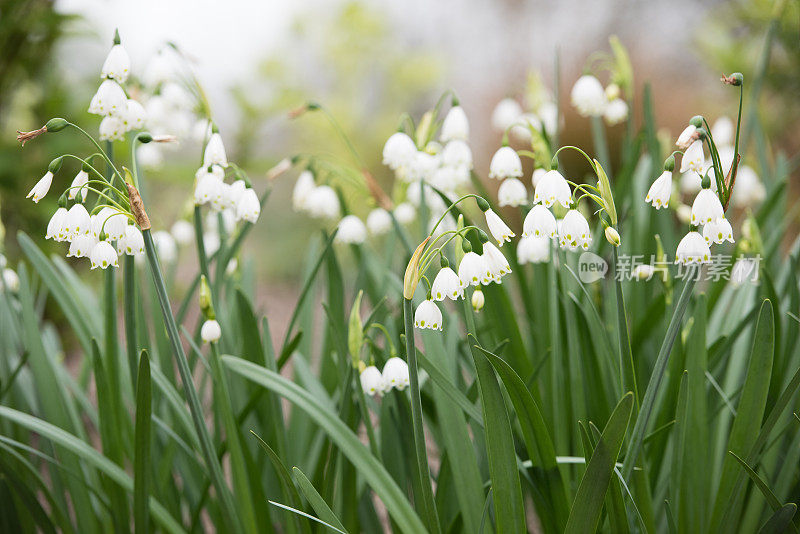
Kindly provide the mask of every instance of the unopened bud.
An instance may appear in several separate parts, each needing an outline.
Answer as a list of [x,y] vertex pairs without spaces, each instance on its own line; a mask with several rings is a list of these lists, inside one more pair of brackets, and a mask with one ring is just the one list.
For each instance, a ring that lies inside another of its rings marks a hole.
[[674,155],[670,155],[665,161],[664,166],[664,170],[667,171],[671,172],[674,170],[675,164],[675,160]]
[[202,274],[198,296],[199,304],[201,311],[206,319],[215,319],[215,312],[213,307],[211,293],[209,285],[205,276]]
[[485,304],[485,298],[484,294],[479,287],[475,289],[472,295],[471,302],[474,311],[479,312],[482,310]]
[[60,169],[63,161],[63,157],[58,157],[51,161],[48,167],[48,171],[54,174],[58,172]]
[[620,236],[618,232],[614,227],[609,226],[605,228],[605,236],[608,242],[616,247],[620,247],[621,240]]
[[697,115],[692,117],[689,121],[691,125],[695,126],[696,128],[700,128],[703,124],[704,120],[702,115]]
[[477,196],[476,198],[476,202],[481,211],[485,212],[490,209],[490,204],[483,197]]
[[742,73],[737,72],[730,75],[731,76],[722,75],[721,80],[724,84],[735,86],[741,86],[743,83],[743,77]]

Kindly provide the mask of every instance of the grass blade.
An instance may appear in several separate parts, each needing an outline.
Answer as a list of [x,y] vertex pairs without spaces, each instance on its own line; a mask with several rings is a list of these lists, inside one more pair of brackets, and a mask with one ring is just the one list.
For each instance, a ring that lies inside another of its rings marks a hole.
[[149,493],[151,466],[151,409],[152,385],[151,381],[149,359],[147,351],[141,351],[137,378],[136,393],[134,476],[134,525],[136,534],[149,534],[149,520],[147,509]]
[[313,518],[318,521],[322,520],[325,525],[344,534],[348,534],[344,526],[306,476],[299,468],[295,466],[292,471],[298,487],[319,517],[319,519]]

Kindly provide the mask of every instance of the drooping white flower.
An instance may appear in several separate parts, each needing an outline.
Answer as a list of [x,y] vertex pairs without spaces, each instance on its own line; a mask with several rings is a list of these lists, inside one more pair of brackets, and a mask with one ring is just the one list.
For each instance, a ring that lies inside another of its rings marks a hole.
[[116,115],[109,115],[104,117],[103,118],[99,126],[99,136],[100,140],[112,141],[117,140],[124,140],[124,135],[127,130],[124,122],[120,116]]
[[493,210],[489,209],[485,211],[486,223],[490,233],[498,243],[498,246],[502,246],[504,242],[510,242],[511,238],[515,236],[515,234],[502,220]]
[[128,54],[121,44],[116,44],[110,50],[103,64],[101,71],[101,78],[114,78],[118,83],[123,83],[127,80],[130,70],[130,59]]
[[261,205],[259,198],[252,188],[246,188],[240,195],[236,204],[235,212],[237,220],[245,220],[251,223],[256,223],[260,215]]
[[360,374],[360,382],[363,392],[368,395],[372,396],[383,393],[384,386],[382,374],[375,366],[367,366]]
[[68,234],[65,229],[65,224],[68,211],[63,207],[59,207],[48,222],[45,239],[52,239],[56,241],[63,241],[67,239]]
[[675,263],[685,265],[694,264],[711,263],[711,253],[708,245],[702,235],[696,231],[690,231],[682,238],[677,248]]
[[88,257],[98,241],[92,234],[85,234],[83,235],[79,235],[71,240],[68,252],[67,257],[74,257],[79,258]]
[[482,256],[492,278],[495,282],[500,283],[503,276],[511,272],[511,269],[506,258],[499,249],[489,242],[483,244],[483,251]]
[[606,106],[603,115],[606,123],[612,126],[620,123],[627,119],[629,110],[626,102],[619,98],[617,98],[610,101]]
[[440,142],[445,143],[455,140],[467,141],[469,136],[469,123],[466,114],[461,106],[455,106],[450,109],[443,122],[440,135]]
[[219,323],[215,320],[206,320],[203,324],[201,328],[201,338],[204,343],[208,343],[217,342],[221,337],[221,328]]
[[404,202],[399,204],[395,207],[394,212],[395,217],[399,223],[404,224],[410,224],[414,219],[416,215],[416,210],[412,204],[408,202]]
[[726,241],[734,243],[733,233],[731,225],[729,221],[723,217],[709,222],[703,226],[703,236],[709,245],[713,243],[720,244]]
[[223,196],[223,203],[225,207],[235,210],[240,201],[248,188],[244,180],[240,179],[235,181],[225,188]]
[[513,125],[518,119],[523,112],[522,108],[518,102],[511,98],[505,98],[498,103],[494,109],[491,118],[492,126],[498,130],[504,131]]
[[548,135],[552,135],[556,130],[559,120],[559,113],[558,108],[555,103],[551,101],[547,101],[540,105],[536,112],[543,128]]
[[184,246],[192,243],[194,239],[194,227],[189,221],[182,219],[178,219],[171,227],[170,232],[178,245]]
[[523,224],[523,237],[531,237],[553,238],[557,237],[557,225],[556,220],[551,211],[541,204],[535,204],[525,217]]
[[87,112],[97,115],[104,115],[119,114],[127,109],[127,97],[121,86],[116,81],[109,79],[105,79],[101,84],[92,99]]
[[530,235],[528,236],[523,236],[518,243],[517,248],[517,255],[518,263],[522,264],[529,263],[544,263],[549,261],[550,255],[551,239],[548,237]]
[[66,233],[68,240],[80,235],[90,234],[91,230],[91,220],[90,215],[82,203],[75,203],[68,211],[63,224],[63,229]]
[[300,173],[293,189],[292,196],[292,202],[293,208],[297,211],[301,211],[307,209],[308,199],[316,186],[313,174],[307,170]]
[[219,165],[225,168],[228,164],[227,156],[221,135],[218,133],[212,133],[204,150],[203,164],[204,168],[213,165]]
[[607,102],[605,91],[598,79],[590,75],[583,75],[575,83],[571,91],[571,97],[572,105],[575,107],[579,114],[585,117],[594,116],[599,116],[604,113]]
[[534,188],[535,189],[542,178],[546,175],[548,171],[542,168],[537,168],[533,170],[531,179],[531,183]]
[[718,147],[733,144],[734,140],[735,127],[731,119],[726,116],[721,116],[716,120],[711,129],[711,133],[715,143]]
[[563,176],[556,170],[550,170],[543,175],[535,187],[534,200],[535,205],[541,202],[547,209],[557,202],[566,208],[569,208],[572,202],[572,196],[569,184]]
[[384,209],[379,207],[370,211],[366,219],[366,226],[370,234],[375,235],[382,235],[389,231],[392,225],[391,215]]
[[210,230],[205,232],[202,237],[203,242],[205,251],[207,256],[211,256],[215,254],[219,248],[221,244],[220,236],[217,231]]
[[450,192],[454,191],[459,187],[465,185],[469,177],[469,170],[465,167],[456,167],[444,165],[435,170],[430,180],[430,184],[441,191],[446,192]]
[[78,193],[80,193],[83,201],[85,201],[88,191],[88,185],[89,176],[86,171],[80,170],[72,182],[68,194],[68,198],[71,200],[75,199]]
[[541,131],[542,125],[538,116],[533,113],[527,112],[521,114],[509,131],[513,138],[525,143],[530,142],[532,137],[531,128]]
[[463,287],[471,286],[477,286],[483,283],[489,284],[492,280],[492,276],[484,258],[480,255],[471,251],[465,254],[460,263],[458,269],[458,276]]
[[367,228],[360,218],[351,214],[342,218],[338,225],[338,231],[334,239],[336,243],[353,244],[361,244],[367,239]]
[[682,149],[686,149],[696,140],[695,135],[697,132],[697,128],[693,125],[690,124],[684,129],[678,137],[675,144],[678,148]]
[[528,201],[528,193],[522,181],[516,178],[506,178],[501,184],[498,190],[498,202],[500,206],[514,206],[514,207],[526,204]]
[[439,168],[440,164],[439,158],[425,151],[418,151],[407,166],[397,170],[398,177],[407,182],[428,181],[431,179],[435,171]]
[[166,264],[173,264],[177,258],[177,247],[174,239],[170,233],[162,230],[160,230],[153,233],[152,236],[156,251],[161,261]]
[[494,154],[491,160],[490,165],[489,177],[499,179],[510,177],[521,177],[523,173],[520,157],[514,149],[508,146],[503,146]]
[[684,152],[681,162],[680,172],[685,172],[689,170],[693,170],[698,173],[702,174],[705,159],[703,147],[703,142],[700,140],[695,140]]
[[414,317],[414,324],[415,328],[422,329],[442,330],[442,313],[433,300],[425,300],[416,309]]
[[386,141],[383,151],[383,163],[396,171],[409,167],[416,156],[417,150],[415,143],[407,134],[400,132],[396,132]]
[[98,267],[105,269],[111,266],[118,267],[118,256],[116,251],[109,241],[105,240],[102,240],[97,242],[90,252],[90,257],[91,269],[94,269]]
[[651,203],[657,210],[668,206],[672,190],[672,172],[665,170],[653,183],[649,189],[645,199],[645,203]]
[[123,236],[117,240],[117,251],[120,255],[125,254],[133,256],[144,254],[144,242],[142,234],[138,227],[134,225],[127,225]]
[[410,382],[408,365],[405,361],[397,357],[393,357],[388,359],[383,368],[382,379],[385,391],[392,388],[402,391],[408,386]]
[[49,171],[35,184],[26,197],[27,198],[31,198],[37,204],[48,192],[52,183],[53,173]]
[[322,185],[315,188],[309,196],[307,202],[308,206],[307,210],[310,215],[315,218],[332,219],[338,217],[340,209],[339,200],[334,190],[330,186]]
[[446,144],[441,153],[441,158],[443,165],[454,168],[471,170],[473,166],[473,158],[471,150],[464,140],[454,139]]
[[452,268],[448,267],[443,267],[438,272],[431,286],[431,298],[436,301],[441,301],[447,298],[455,300],[464,296],[464,285],[461,280]]
[[142,129],[144,127],[147,115],[144,107],[137,101],[129,98],[126,103],[126,108],[120,117],[126,131]]
[[123,236],[128,220],[127,216],[113,208],[109,207],[103,207],[91,221],[91,232],[95,237],[99,239],[103,231],[110,240],[115,240]]
[[698,194],[692,205],[691,220],[691,224],[696,226],[706,224],[710,222],[724,217],[724,212],[723,207],[716,193],[709,189],[702,189]]
[[641,281],[645,281],[649,280],[653,277],[655,270],[653,266],[648,264],[641,264],[636,266],[633,270],[632,275],[633,279]]
[[591,231],[587,220],[577,209],[571,209],[565,215],[559,229],[559,241],[562,248],[574,251],[580,247],[587,251],[592,241]]
[[194,200],[196,205],[200,205],[208,203],[212,204],[221,204],[224,191],[223,179],[224,173],[221,167],[214,165],[210,167],[203,166],[195,173],[196,183],[194,193]]
[[762,203],[766,197],[766,189],[753,169],[745,165],[740,165],[737,170],[736,180],[734,184],[732,198],[734,205],[738,207],[753,207]]
[[3,282],[3,287],[12,293],[16,293],[19,289],[19,278],[16,272],[9,268],[3,268],[2,274]]

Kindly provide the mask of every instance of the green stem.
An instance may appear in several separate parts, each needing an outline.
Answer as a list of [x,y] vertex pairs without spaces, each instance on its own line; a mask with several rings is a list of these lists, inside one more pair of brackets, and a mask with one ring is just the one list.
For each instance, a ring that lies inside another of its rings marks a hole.
[[683,316],[690,301],[697,278],[694,269],[689,269],[687,273],[688,279],[684,285],[667,329],[666,335],[658,354],[651,377],[644,395],[639,413],[636,420],[631,436],[630,444],[626,453],[622,471],[623,476],[626,481],[630,482],[632,473],[646,433],[648,423],[654,408],[657,393],[664,376],[671,351],[679,330]]
[[134,257],[126,254],[123,259],[123,289],[124,311],[124,323],[126,347],[130,376],[134,390],[136,386],[138,367],[137,327],[136,320],[136,273]]
[[[638,413],[639,403],[639,396],[636,378],[636,372],[632,354],[628,330],[628,323],[621,277],[615,275],[615,283],[617,311],[617,322],[619,346],[619,353],[621,376],[622,396],[628,391],[634,392],[634,413]],[[617,274],[618,254],[617,247],[612,247],[613,253],[612,273]]]
[[[67,121],[67,125],[72,127],[76,129],[89,139],[96,148],[101,156],[106,162],[109,166],[119,178],[123,185],[125,182],[123,176],[119,172],[114,165],[112,161],[109,157],[103,150],[95,139],[89,134],[84,130],[75,124]],[[112,145],[110,141],[107,141],[108,145]]]
[[160,307],[171,346],[177,365],[187,400],[201,447],[206,465],[210,472],[211,480],[222,503],[228,524],[233,525],[235,532],[241,532],[242,527],[228,487],[227,486],[210,437],[188,362],[181,343],[179,333],[172,312],[155,246],[150,229],[142,230],[147,255]]
[[201,273],[205,276],[207,280],[210,280],[208,260],[205,250],[203,234],[201,207],[195,204],[193,215],[194,228],[197,252]]
[[432,533],[439,533],[440,529],[437,512],[434,500],[425,441],[418,373],[416,352],[414,338],[412,300],[404,299],[403,308],[404,316],[406,349],[409,371],[413,431],[417,469],[423,502],[419,506],[423,509],[428,529]]

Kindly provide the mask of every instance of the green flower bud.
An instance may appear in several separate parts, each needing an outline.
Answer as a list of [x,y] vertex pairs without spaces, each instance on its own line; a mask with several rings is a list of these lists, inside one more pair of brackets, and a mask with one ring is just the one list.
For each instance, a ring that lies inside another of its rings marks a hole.
[[476,202],[478,206],[481,211],[485,212],[490,209],[490,204],[483,197],[477,196],[476,198]]
[[667,171],[671,172],[674,170],[675,164],[675,160],[674,155],[670,155],[665,161],[664,166],[664,170]]
[[445,268],[449,267],[449,262],[447,258],[442,254],[440,257],[440,264],[441,268]]
[[689,121],[691,125],[695,126],[696,128],[700,128],[703,124],[704,120],[702,115],[697,115],[692,117]]
[[201,278],[199,292],[199,306],[204,317],[208,320],[215,320],[215,314],[212,301],[211,292],[209,285],[204,274]]
[[357,367],[360,360],[360,354],[364,339],[363,325],[360,314],[360,307],[363,291],[359,291],[351,309],[348,327],[348,348],[350,352],[354,367]]
[[63,157],[59,157],[51,161],[48,167],[48,171],[54,174],[58,172],[60,169],[63,161]]
[[620,247],[621,240],[620,236],[617,230],[610,226],[605,228],[605,236],[608,242],[616,247]]
[[462,248],[465,253],[472,252],[473,249],[471,244],[469,240],[463,237],[462,242]]
[[136,137],[137,140],[143,144],[145,144],[150,143],[153,139],[153,135],[148,132],[140,132]]
[[711,185],[710,177],[709,177],[707,173],[703,178],[701,182],[701,187],[704,189],[709,189]]
[[478,238],[481,243],[486,243],[490,240],[488,236],[483,230],[479,229],[477,231]]
[[52,118],[46,123],[45,128],[47,132],[58,132],[64,129],[68,124],[67,119],[59,118]]

